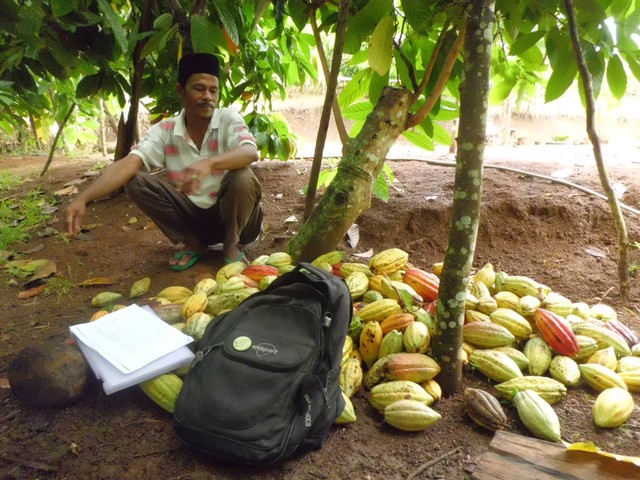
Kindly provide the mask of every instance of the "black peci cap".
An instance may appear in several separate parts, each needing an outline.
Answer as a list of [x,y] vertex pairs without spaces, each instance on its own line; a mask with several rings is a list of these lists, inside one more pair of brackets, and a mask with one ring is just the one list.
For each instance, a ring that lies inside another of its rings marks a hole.
[[210,74],[219,78],[220,64],[219,60],[215,55],[204,53],[197,53],[183,56],[179,61],[178,76],[178,82],[183,86],[185,86],[186,82],[191,75],[198,73]]

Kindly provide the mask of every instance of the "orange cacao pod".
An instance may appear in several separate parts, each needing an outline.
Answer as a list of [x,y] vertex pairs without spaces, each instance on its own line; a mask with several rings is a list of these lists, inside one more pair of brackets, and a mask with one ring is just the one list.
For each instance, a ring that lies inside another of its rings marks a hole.
[[419,295],[423,298],[424,302],[430,302],[437,299],[439,286],[439,279],[435,274],[416,268],[412,268],[407,270],[403,276],[403,282],[413,288],[416,292]]

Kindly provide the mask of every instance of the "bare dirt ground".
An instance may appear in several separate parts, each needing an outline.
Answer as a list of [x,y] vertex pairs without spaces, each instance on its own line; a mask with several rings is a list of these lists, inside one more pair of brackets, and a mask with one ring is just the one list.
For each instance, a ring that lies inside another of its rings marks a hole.
[[[25,346],[51,338],[66,339],[70,325],[87,321],[94,311],[89,300],[104,287],[74,287],[66,294],[49,293],[24,300],[19,299],[20,286],[9,286],[10,275],[0,269],[0,342],[0,477],[10,479],[183,479],[336,479],[405,480],[427,462],[449,452],[447,456],[414,478],[452,480],[469,478],[492,438],[492,434],[476,427],[464,413],[461,392],[468,385],[494,392],[492,383],[478,373],[466,369],[459,393],[433,404],[443,419],[423,433],[403,433],[389,428],[367,402],[367,392],[361,390],[354,399],[358,422],[334,428],[323,448],[269,468],[243,468],[215,465],[196,457],[182,447],[173,435],[171,416],[152,403],[137,387],[106,396],[95,381],[77,404],[62,410],[33,409],[20,404],[8,388],[6,373],[9,363]],[[572,188],[514,172],[485,168],[482,219],[474,265],[478,268],[488,262],[507,273],[531,276],[571,299],[592,304],[602,301],[615,307],[622,321],[640,332],[640,278],[633,276],[629,302],[618,299],[616,231],[606,201]],[[216,270],[223,264],[219,252],[213,252],[189,271],[172,272],[166,263],[173,250],[164,238],[123,195],[91,204],[85,221],[89,228],[83,238],[66,241],[59,235],[39,238],[36,231],[30,241],[15,248],[27,258],[48,258],[57,264],[56,276],[77,284],[91,277],[113,277],[118,283],[107,288],[127,295],[132,282],[147,275],[153,280],[150,295],[169,285],[192,285],[199,273]],[[388,203],[374,199],[370,210],[359,217],[360,241],[356,248],[340,245],[350,254],[395,247],[408,251],[412,264],[427,269],[442,259],[448,236],[454,169],[414,160],[392,161],[396,180]],[[289,162],[259,162],[254,168],[264,187],[266,230],[261,242],[249,250],[250,257],[282,250],[299,225],[284,221],[293,216],[302,219],[305,198],[299,193],[309,177],[310,161],[302,159]],[[637,455],[640,442],[640,414],[638,408],[625,426],[607,431],[595,428],[590,415],[596,392],[581,385],[555,406],[566,442],[593,441],[602,449],[619,454]],[[547,175],[571,166],[570,181],[601,192],[595,164],[584,150],[558,148],[488,149],[486,164],[511,167]],[[53,167],[43,180],[31,179],[10,194],[19,194],[37,186],[49,194],[61,189],[66,182],[80,178],[92,165],[92,159],[55,159]],[[640,209],[640,170],[638,150],[612,157],[608,165],[611,180],[625,185],[624,204]],[[0,168],[28,176],[41,170],[45,157],[0,157]],[[513,407],[504,406],[509,418],[508,430],[528,436]],[[631,241],[640,241],[640,218],[625,212]],[[62,197],[52,227],[63,232],[62,210],[69,198]],[[629,250],[631,263],[640,264],[640,249]],[[640,406],[640,393],[633,396]]]

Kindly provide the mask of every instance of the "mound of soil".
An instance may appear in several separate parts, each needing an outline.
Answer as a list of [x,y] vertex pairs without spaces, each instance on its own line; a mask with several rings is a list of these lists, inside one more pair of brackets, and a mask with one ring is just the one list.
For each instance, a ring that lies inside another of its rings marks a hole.
[[[462,392],[466,386],[479,387],[495,393],[492,383],[476,372],[465,370],[459,393],[433,404],[443,419],[424,432],[406,433],[389,428],[367,402],[367,392],[361,390],[354,399],[358,422],[333,429],[322,450],[304,454],[272,468],[241,468],[215,465],[194,456],[174,438],[171,418],[135,387],[107,396],[95,379],[79,403],[62,410],[29,408],[17,402],[5,380],[8,365],[25,346],[51,338],[67,338],[69,325],[87,321],[94,312],[89,300],[102,290],[119,291],[126,296],[133,281],[148,275],[152,280],[151,295],[170,285],[192,285],[201,273],[215,271],[222,265],[221,253],[213,252],[187,272],[172,272],[166,264],[173,250],[161,233],[122,195],[91,204],[85,220],[88,229],[81,238],[67,241],[59,235],[40,238],[34,230],[32,240],[16,248],[31,258],[48,258],[57,264],[56,278],[76,284],[93,277],[111,277],[118,282],[110,287],[73,287],[66,293],[60,287],[29,299],[17,298],[22,286],[9,286],[10,274],[2,270],[0,337],[4,347],[0,360],[0,436],[0,470],[4,479],[203,479],[207,478],[279,480],[286,479],[406,479],[435,457],[444,457],[414,478],[455,480],[469,478],[493,436],[478,427],[463,413]],[[485,168],[483,211],[474,265],[478,269],[487,262],[508,273],[530,276],[573,300],[592,304],[603,301],[615,307],[621,320],[640,332],[640,280],[633,276],[629,302],[618,298],[616,229],[606,201],[564,185],[509,171]],[[373,199],[371,208],[358,218],[360,240],[354,249],[345,242],[339,246],[351,255],[398,246],[409,253],[412,264],[427,269],[443,258],[449,230],[454,168],[407,160],[391,162],[396,178],[388,203]],[[247,251],[250,257],[282,250],[303,219],[304,197],[300,192],[307,180],[311,165],[307,159],[288,162],[259,162],[254,168],[264,187],[266,230],[262,241]],[[594,441],[602,450],[636,456],[640,442],[640,417],[636,411],[625,427],[609,430],[595,428],[590,415],[596,392],[586,387],[578,387],[554,407],[560,418],[565,441]],[[43,181],[29,181],[10,194],[17,195],[37,186],[48,193],[60,190],[68,181],[80,178],[92,162],[56,158],[55,167]],[[634,209],[640,209],[640,183],[637,164],[616,161],[609,169],[611,179],[628,187],[622,200]],[[486,164],[516,168],[547,175],[568,165],[562,159],[541,161],[491,158],[490,153]],[[600,191],[600,182],[593,161],[575,162],[570,181]],[[0,159],[7,170],[25,174],[29,167],[42,168],[43,156]],[[640,241],[639,216],[624,212],[631,241]],[[508,430],[528,436],[513,407],[504,406],[509,418]],[[629,249],[631,263],[640,264],[640,249]],[[64,232],[61,209],[51,227]]]

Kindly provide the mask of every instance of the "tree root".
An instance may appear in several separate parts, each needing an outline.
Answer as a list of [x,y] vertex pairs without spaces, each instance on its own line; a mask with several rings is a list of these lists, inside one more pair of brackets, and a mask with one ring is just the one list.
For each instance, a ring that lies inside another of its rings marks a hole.
[[445,459],[450,456],[455,454],[462,450],[461,446],[453,449],[447,452],[440,456],[435,458],[419,467],[419,468],[409,475],[406,480],[411,480],[415,478],[427,469]]

